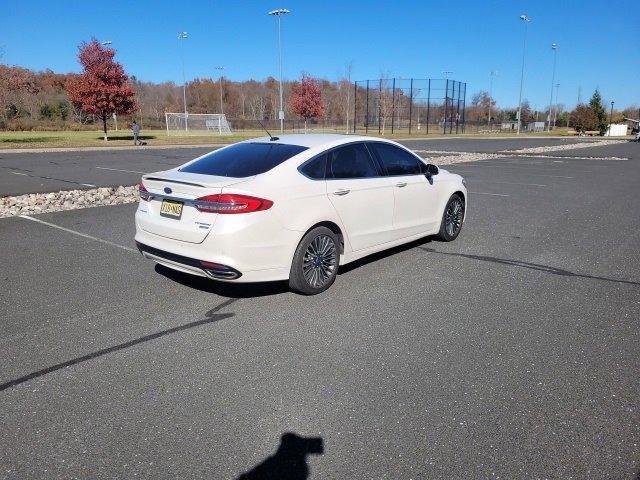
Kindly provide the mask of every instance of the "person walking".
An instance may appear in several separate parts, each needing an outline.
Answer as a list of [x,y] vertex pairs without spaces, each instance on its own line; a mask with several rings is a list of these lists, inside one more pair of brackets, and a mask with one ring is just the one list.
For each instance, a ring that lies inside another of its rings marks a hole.
[[140,127],[135,120],[134,120],[132,124],[132,130],[134,142],[134,145],[142,145],[142,142],[138,139],[140,131]]

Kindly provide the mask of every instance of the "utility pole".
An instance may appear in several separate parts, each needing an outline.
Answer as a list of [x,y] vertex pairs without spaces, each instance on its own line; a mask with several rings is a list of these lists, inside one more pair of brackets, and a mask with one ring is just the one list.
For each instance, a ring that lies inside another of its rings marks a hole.
[[184,51],[183,42],[180,42],[180,40],[186,40],[188,37],[188,33],[184,31],[178,34],[178,38],[181,48],[182,73],[183,81],[183,95],[184,111],[185,127],[185,131],[188,131],[188,117],[186,101],[186,85],[184,59]]
[[224,114],[223,103],[222,81],[222,71],[226,68],[223,66],[217,66],[214,68],[220,72],[219,76],[219,80],[220,100],[220,104],[221,114],[225,115]]
[[556,92],[555,102],[554,105],[555,105],[553,123],[553,127],[555,130],[558,110],[558,91],[560,84],[558,83],[555,84]]
[[555,80],[556,65],[557,57],[557,49],[558,47],[556,43],[551,43],[551,47],[554,53],[553,69],[551,87],[550,101],[549,105],[548,122],[548,131],[551,131],[552,113],[553,96],[553,92]]
[[281,29],[281,17],[286,14],[290,13],[290,11],[281,7],[280,9],[273,10],[267,13],[270,15],[276,16],[278,20],[278,35],[279,69],[279,100],[280,106],[279,110],[280,130],[282,134],[284,131],[284,121],[283,98],[282,75],[282,52]]
[[614,103],[614,101],[611,101],[611,106],[609,122],[609,135],[611,138],[612,134],[612,118]]
[[490,73],[490,78],[489,103],[488,122],[488,126],[490,126],[491,120],[491,114],[493,99],[492,93],[493,83],[493,78],[497,75],[497,71],[492,70]]

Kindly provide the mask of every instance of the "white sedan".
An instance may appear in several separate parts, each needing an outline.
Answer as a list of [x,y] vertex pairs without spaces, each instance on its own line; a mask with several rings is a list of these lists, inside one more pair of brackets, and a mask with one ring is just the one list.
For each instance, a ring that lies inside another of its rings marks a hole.
[[460,232],[466,213],[467,191],[462,177],[427,163],[404,146],[388,140],[361,136],[307,134],[253,139],[221,148],[171,170],[144,175],[140,187],[140,202],[135,217],[137,247],[145,257],[172,269],[227,282],[251,282],[288,280],[292,290],[305,294],[317,294],[329,288],[336,278],[338,267],[379,251],[434,234],[444,241],[454,240]]

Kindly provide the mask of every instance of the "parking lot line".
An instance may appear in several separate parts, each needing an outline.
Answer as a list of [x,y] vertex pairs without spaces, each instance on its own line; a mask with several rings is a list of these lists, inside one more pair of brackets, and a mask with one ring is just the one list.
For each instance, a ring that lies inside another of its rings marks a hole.
[[471,191],[468,193],[482,195],[487,195],[504,197],[508,197],[511,195],[505,194],[492,193],[484,192],[473,192]]
[[[535,176],[553,178],[573,179],[574,177],[570,176],[556,175],[541,174],[529,173],[524,174],[527,176]],[[455,170],[462,169],[466,167],[467,166],[459,166],[461,167],[456,167]],[[469,173],[471,172],[466,172],[465,175]]]
[[18,217],[25,219],[48,226],[54,228],[70,233],[86,238],[102,243],[122,249],[131,252],[137,253],[137,250],[132,248],[115,243],[102,239],[70,229],[51,223],[26,215],[21,215]]
[[483,180],[485,181],[480,181],[486,183],[507,184],[509,185],[528,186],[543,187],[547,187],[547,185],[541,184],[526,183],[512,182],[495,181],[487,180]]
[[145,174],[149,172],[134,171],[130,170],[119,169],[104,167],[96,166],[95,168],[97,169],[115,171],[129,173],[134,173]]

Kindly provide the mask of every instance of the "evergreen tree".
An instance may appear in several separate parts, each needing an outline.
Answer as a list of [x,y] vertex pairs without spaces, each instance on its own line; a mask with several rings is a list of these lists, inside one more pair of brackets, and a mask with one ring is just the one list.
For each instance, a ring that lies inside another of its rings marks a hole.
[[594,93],[589,102],[589,106],[594,113],[597,119],[597,128],[600,132],[600,135],[604,135],[608,127],[608,121],[606,112],[604,107],[602,103],[602,98],[598,88]]

